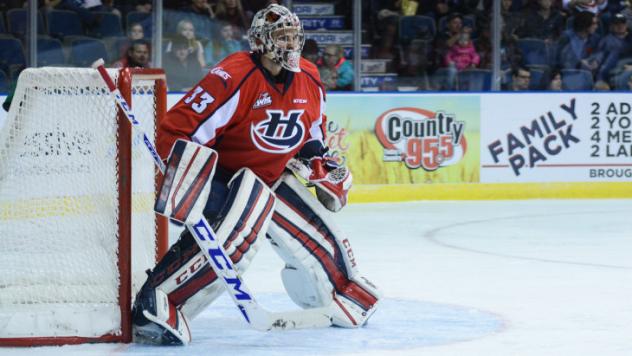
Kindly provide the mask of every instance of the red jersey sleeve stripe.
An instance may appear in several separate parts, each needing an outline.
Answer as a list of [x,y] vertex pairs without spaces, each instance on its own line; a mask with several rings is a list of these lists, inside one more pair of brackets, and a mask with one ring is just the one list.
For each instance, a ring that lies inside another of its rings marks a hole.
[[240,92],[238,89],[231,98],[215,110],[207,119],[203,121],[203,124],[198,127],[191,137],[194,142],[205,145],[210,141],[216,139],[220,130],[226,126],[237,110],[240,97]]

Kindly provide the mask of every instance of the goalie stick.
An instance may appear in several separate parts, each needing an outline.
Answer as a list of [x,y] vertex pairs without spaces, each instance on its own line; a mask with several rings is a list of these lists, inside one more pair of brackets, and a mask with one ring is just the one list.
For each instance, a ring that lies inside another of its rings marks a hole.
[[[191,232],[210,265],[222,282],[247,323],[256,329],[262,331],[306,328],[327,327],[332,325],[330,307],[325,307],[301,310],[278,312],[269,311],[256,302],[252,294],[240,275],[206,219],[202,216],[197,223],[185,226]],[[103,59],[99,59],[91,65],[97,70],[121,110],[136,130],[142,133],[145,146],[163,175],[166,168],[153,144],[142,129],[139,122],[135,118],[131,108],[123,97],[105,68]]]

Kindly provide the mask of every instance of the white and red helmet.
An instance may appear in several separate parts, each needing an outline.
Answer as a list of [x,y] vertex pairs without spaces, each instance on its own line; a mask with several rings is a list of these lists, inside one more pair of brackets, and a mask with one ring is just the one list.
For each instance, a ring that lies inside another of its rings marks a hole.
[[297,15],[293,13],[285,7],[277,4],[271,4],[256,13],[253,19],[248,35],[250,46],[253,51],[261,53],[287,70],[295,72],[300,72],[300,59],[301,53],[304,43],[304,31],[301,23]]

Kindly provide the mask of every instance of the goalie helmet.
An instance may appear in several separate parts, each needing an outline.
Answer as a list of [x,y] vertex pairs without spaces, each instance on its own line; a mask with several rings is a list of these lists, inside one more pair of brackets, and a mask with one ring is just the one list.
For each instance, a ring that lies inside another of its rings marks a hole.
[[257,12],[254,17],[250,28],[248,34],[250,46],[253,51],[261,53],[287,70],[295,72],[300,72],[300,59],[301,53],[304,43],[304,33],[302,25],[297,15],[293,13],[285,7],[277,4],[272,4],[267,7]]

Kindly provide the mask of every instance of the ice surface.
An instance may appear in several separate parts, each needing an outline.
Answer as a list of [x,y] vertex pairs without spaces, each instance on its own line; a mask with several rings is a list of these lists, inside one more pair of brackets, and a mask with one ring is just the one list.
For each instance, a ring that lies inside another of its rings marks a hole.
[[[385,296],[366,328],[353,330],[335,328],[262,333],[249,329],[228,297],[222,297],[192,322],[193,342],[185,348],[114,344],[86,345],[24,349],[12,348],[0,349],[0,355],[220,355],[531,355],[632,355],[632,200],[530,200],[526,201],[428,202],[350,205],[336,217],[339,224],[351,240],[356,259],[362,272],[383,290]],[[285,293],[279,275],[282,263],[269,246],[264,246],[244,277],[260,302],[272,310],[286,310],[295,308]]]

